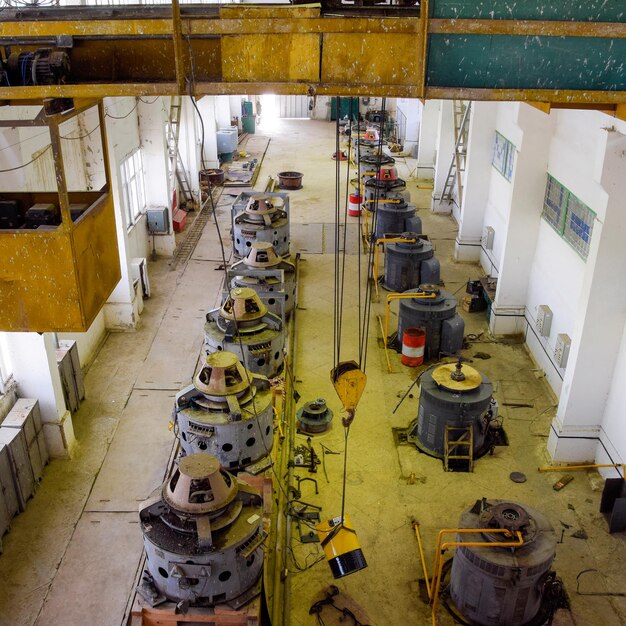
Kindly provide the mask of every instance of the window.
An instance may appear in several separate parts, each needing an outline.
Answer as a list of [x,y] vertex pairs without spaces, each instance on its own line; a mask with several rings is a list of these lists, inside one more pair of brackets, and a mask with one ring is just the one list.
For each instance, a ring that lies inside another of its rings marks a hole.
[[588,255],[595,213],[555,179],[548,175],[542,216],[562,238],[566,240],[582,258],[586,259]]
[[144,177],[141,150],[138,149],[122,161],[121,166],[121,175],[123,191],[123,198],[126,214],[128,227],[133,226],[144,212],[146,207],[144,185]]
[[492,164],[496,170],[500,172],[509,182],[512,179],[514,164],[515,153],[516,149],[514,145],[502,135],[496,131],[495,135],[494,148],[492,160]]

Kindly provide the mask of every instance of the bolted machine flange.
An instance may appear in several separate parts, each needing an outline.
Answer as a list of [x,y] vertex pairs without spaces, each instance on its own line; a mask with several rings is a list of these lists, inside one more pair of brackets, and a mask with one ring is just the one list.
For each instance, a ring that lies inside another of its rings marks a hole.
[[[289,225],[288,202],[287,194],[272,193],[262,194],[255,193],[250,196],[246,196],[240,201],[236,200],[233,206],[233,219],[232,230],[234,254],[241,259],[246,256],[255,241],[264,241],[272,244],[279,255],[284,256],[289,255]],[[243,201],[245,201],[245,208],[240,208]]]
[[184,457],[179,461],[178,467],[162,486],[159,495],[142,504],[139,513],[147,559],[146,564],[147,573],[137,591],[152,604],[168,600],[199,606],[208,606],[228,602],[238,607],[259,593],[258,583],[263,567],[263,544],[265,537],[263,526],[263,504],[261,492],[222,469],[217,458],[204,452]]
[[261,297],[271,313],[278,315],[283,311],[279,299],[284,296],[284,313],[288,318],[295,306],[296,292],[296,270],[295,265],[279,256],[271,242],[253,242],[248,254],[244,259],[233,264],[229,271],[229,275],[234,275],[231,281],[231,287],[245,287],[253,289]]
[[284,359],[284,326],[281,318],[270,312],[254,290],[250,288],[233,288],[222,306],[206,314],[204,349],[207,354],[224,350],[234,352],[250,371],[269,377],[276,376],[282,367]]
[[297,418],[298,428],[305,433],[314,434],[318,434],[326,431],[330,426],[331,421],[333,417],[333,412],[327,406],[325,399],[319,398],[306,403],[297,412]]
[[181,446],[185,454],[207,452],[215,455],[226,469],[237,470],[257,462],[269,454],[273,446],[273,418],[272,395],[268,378],[247,371],[234,353],[223,351],[207,355],[205,364],[195,378],[194,383],[177,394],[173,416]]

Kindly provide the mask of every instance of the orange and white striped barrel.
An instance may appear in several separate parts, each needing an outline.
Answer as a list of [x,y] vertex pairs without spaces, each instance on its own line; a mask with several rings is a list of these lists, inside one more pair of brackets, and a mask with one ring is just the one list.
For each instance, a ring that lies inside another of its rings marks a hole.
[[412,367],[416,367],[420,365],[424,362],[424,356],[426,337],[425,329],[418,327],[413,328],[406,328],[403,333],[402,341],[401,360],[402,364]]
[[358,217],[361,213],[361,208],[362,198],[359,193],[355,192],[355,193],[350,194],[349,198],[348,213],[349,216]]

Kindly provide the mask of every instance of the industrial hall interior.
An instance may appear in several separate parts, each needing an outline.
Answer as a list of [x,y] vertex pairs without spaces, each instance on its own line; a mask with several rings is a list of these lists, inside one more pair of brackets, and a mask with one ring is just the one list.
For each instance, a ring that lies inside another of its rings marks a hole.
[[626,288],[626,8],[622,0],[345,0],[209,3],[193,0],[0,0],[0,626],[625,626],[626,615]]

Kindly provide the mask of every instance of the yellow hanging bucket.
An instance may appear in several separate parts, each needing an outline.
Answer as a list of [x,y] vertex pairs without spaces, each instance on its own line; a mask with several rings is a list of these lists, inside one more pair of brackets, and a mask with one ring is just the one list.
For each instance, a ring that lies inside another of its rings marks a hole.
[[322,522],[316,526],[317,533],[335,580],[365,568],[367,564],[354,529],[348,514],[344,514],[343,525],[341,521],[341,516]]

